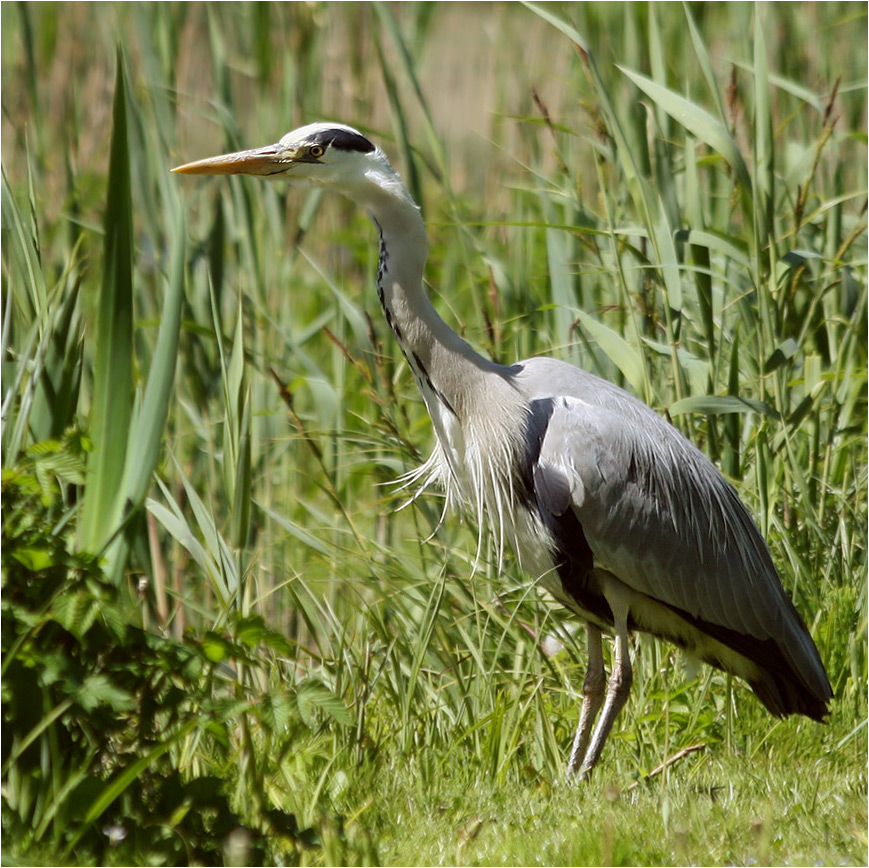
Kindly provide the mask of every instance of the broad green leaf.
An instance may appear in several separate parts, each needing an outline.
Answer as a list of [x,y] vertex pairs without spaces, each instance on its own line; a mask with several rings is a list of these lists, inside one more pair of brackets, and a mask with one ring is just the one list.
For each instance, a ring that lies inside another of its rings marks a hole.
[[271,694],[264,697],[258,711],[264,721],[272,732],[281,733],[287,730],[293,721],[298,707],[288,696],[280,694]]
[[169,204],[169,237],[172,241],[170,252],[169,279],[163,306],[156,346],[153,354],[140,412],[135,425],[131,431],[125,488],[128,501],[135,505],[141,504],[149,488],[162,446],[164,429],[172,398],[180,329],[184,284],[185,242],[186,231],[184,219],[177,198],[171,197]]
[[610,360],[617,366],[638,396],[645,396],[646,381],[644,364],[641,353],[634,347],[629,344],[616,332],[584,313],[580,313],[579,317],[583,326],[597,343]]
[[750,175],[747,166],[735,141],[723,123],[712,116],[709,112],[677,93],[640,74],[619,65],[623,73],[667,113],[723,157],[736,174],[745,194],[750,196],[752,188]]
[[203,637],[201,643],[201,647],[203,652],[209,661],[213,663],[220,663],[233,656],[234,650],[232,644],[223,637],[213,632],[210,632]]
[[[123,479],[131,414],[132,372],[133,300],[132,262],[133,250],[129,149],[126,110],[126,78],[122,51],[118,49],[105,226],[104,273],[96,312],[93,394],[89,424],[89,434],[94,446],[88,458],[84,500],[79,528],[79,545],[82,550],[99,552],[118,529],[123,503],[123,490],[119,483]],[[119,582],[120,574],[115,572],[113,578]]]
[[740,413],[758,413],[773,419],[779,419],[779,415],[774,409],[764,402],[758,400],[730,395],[697,395],[684,398],[674,403],[668,407],[668,411],[671,416],[693,413],[712,415]]
[[547,228],[545,233],[548,271],[552,302],[556,305],[555,314],[558,342],[569,341],[574,317],[572,311],[579,304],[574,289],[575,274],[570,265],[569,234],[559,229]]
[[[121,486],[125,510],[140,510],[153,480],[153,476],[163,445],[163,434],[172,399],[180,329],[184,282],[185,234],[184,221],[177,198],[169,193],[169,234],[173,241],[170,258],[169,278],[157,340],[142,400],[136,407],[136,411],[131,425],[125,463],[125,477]],[[129,555],[130,541],[126,534],[115,539],[106,554],[110,574],[122,570]]]
[[333,693],[328,687],[314,680],[309,680],[297,685],[297,705],[301,718],[310,728],[316,724],[316,717],[315,712],[319,710],[325,712],[337,722],[347,726],[353,722],[353,718],[340,698]]
[[719,253],[736,263],[747,271],[750,267],[750,262],[747,246],[736,237],[730,236],[709,229],[700,231],[693,228],[687,231],[681,231],[677,237],[681,240],[693,245],[703,246],[714,252]]
[[76,701],[87,711],[92,711],[101,705],[106,705],[116,712],[126,711],[134,707],[135,703],[129,692],[117,686],[105,674],[97,673],[90,676],[85,680],[76,694]]
[[799,350],[799,344],[793,338],[789,338],[777,347],[770,357],[765,361],[764,368],[765,373],[770,373],[795,356]]
[[[710,362],[700,358],[684,348],[677,347],[675,351],[676,359],[689,383],[691,394],[698,394],[704,391],[708,386],[710,371]],[[643,343],[658,354],[669,358],[673,358],[673,346],[657,342],[644,338]]]
[[285,656],[292,656],[295,651],[294,646],[288,641],[284,635],[268,626],[263,617],[259,615],[254,615],[238,618],[235,623],[234,632],[238,639],[249,648],[253,649],[261,644]]
[[104,614],[107,607],[101,605],[99,600],[90,594],[84,592],[60,594],[52,603],[50,609],[51,616],[70,633],[79,638],[83,637],[97,618]]
[[48,569],[56,564],[54,554],[49,548],[33,547],[18,547],[13,551],[12,556],[27,569],[35,573]]

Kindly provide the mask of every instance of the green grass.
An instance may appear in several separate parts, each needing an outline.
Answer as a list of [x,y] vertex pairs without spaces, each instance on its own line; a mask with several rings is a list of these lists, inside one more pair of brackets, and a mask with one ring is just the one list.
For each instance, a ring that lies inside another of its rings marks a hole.
[[[572,5],[405,4],[3,5],[3,860],[25,864],[249,864],[866,864],[867,619],[866,10],[862,4]],[[235,148],[267,144],[301,123],[330,118],[356,125],[384,144],[423,206],[432,241],[428,277],[436,307],[474,346],[501,361],[551,353],[623,384],[668,416],[718,463],[753,512],[827,666],[836,697],[828,725],[770,718],[744,685],[704,668],[694,680],[673,648],[640,636],[634,642],[635,686],[589,786],[570,788],[561,781],[578,709],[586,649],[581,630],[549,657],[540,639],[572,622],[509,565],[502,576],[489,538],[476,572],[477,528],[452,516],[439,526],[441,500],[431,493],[398,512],[407,495],[388,484],[426,457],[432,428],[372,291],[377,253],[374,227],[346,201],[246,178],[189,181],[167,173],[177,163]],[[703,745],[650,778],[657,766],[693,745]]]

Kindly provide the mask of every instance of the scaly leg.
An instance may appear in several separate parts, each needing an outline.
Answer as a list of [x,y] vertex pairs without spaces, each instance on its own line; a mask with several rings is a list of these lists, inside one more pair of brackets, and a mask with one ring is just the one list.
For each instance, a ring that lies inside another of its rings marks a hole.
[[567,768],[567,777],[570,781],[576,776],[584,758],[594,722],[603,702],[606,680],[602,653],[601,630],[595,625],[587,624],[588,648],[588,665],[583,688],[583,698],[579,720]]
[[586,780],[599,759],[605,742],[615,719],[627,700],[632,682],[632,670],[630,661],[627,623],[628,605],[613,605],[615,636],[615,649],[612,669],[606,693],[606,697],[601,715],[582,763],[579,775],[580,780]]

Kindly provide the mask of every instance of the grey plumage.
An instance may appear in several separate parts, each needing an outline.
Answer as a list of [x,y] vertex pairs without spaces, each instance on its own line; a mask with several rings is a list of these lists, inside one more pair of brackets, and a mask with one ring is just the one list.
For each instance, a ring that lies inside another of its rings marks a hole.
[[[435,427],[436,446],[428,462],[405,478],[405,484],[441,485],[449,506],[465,505],[482,525],[489,520],[501,551],[509,540],[524,571],[588,624],[589,662],[579,723],[567,771],[585,778],[597,762],[614,719],[625,702],[632,680],[627,631],[639,629],[671,641],[710,663],[745,679],[773,714],[801,713],[822,720],[833,693],[809,631],[784,591],[764,541],[738,496],[705,456],[657,413],[613,384],[552,358],[534,358],[506,368],[480,356],[445,324],[432,307],[421,283],[428,243],[418,209],[381,150],[355,129],[338,124],[313,124],[287,134],[274,146],[202,160],[174,170],[190,174],[246,173],[323,186],[345,194],[368,210],[382,237],[377,287],[384,314],[414,375]],[[616,634],[612,673],[605,687],[600,630]]]
[[[531,359],[517,378],[529,399],[552,405],[543,435],[532,430],[529,438],[541,438],[533,470],[538,507],[553,516],[556,526],[564,526],[563,516],[571,510],[596,561],[637,592],[664,606],[650,626],[671,615],[673,631],[651,629],[715,665],[736,669],[732,661],[715,659],[715,649],[697,643],[697,631],[729,647],[759,667],[756,674],[746,665],[737,673],[746,678],[769,710],[778,715],[798,712],[821,720],[831,693],[825,671],[807,629],[783,589],[765,543],[742,502],[706,457],[658,414],[614,385],[550,359]],[[643,619],[648,605],[637,610],[634,624],[643,630]]]

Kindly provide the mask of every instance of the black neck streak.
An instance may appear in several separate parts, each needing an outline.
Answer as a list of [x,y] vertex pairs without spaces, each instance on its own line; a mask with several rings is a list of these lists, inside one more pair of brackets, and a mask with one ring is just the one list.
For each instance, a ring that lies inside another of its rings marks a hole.
[[388,303],[384,286],[384,281],[388,273],[389,251],[381,227],[375,220],[380,236],[380,251],[377,275],[377,291],[387,323],[395,336],[400,348],[414,375],[420,390],[425,398],[426,394],[432,395],[455,416],[456,412],[443,393],[436,388],[428,371],[418,354],[406,346],[403,333]]
[[388,265],[389,253],[383,233],[378,223],[376,224],[380,233],[380,250],[377,274],[377,291],[385,317],[389,326],[396,338],[403,353],[407,356],[404,345],[403,335],[400,328],[394,318],[386,299],[384,288],[384,279],[388,272]]

